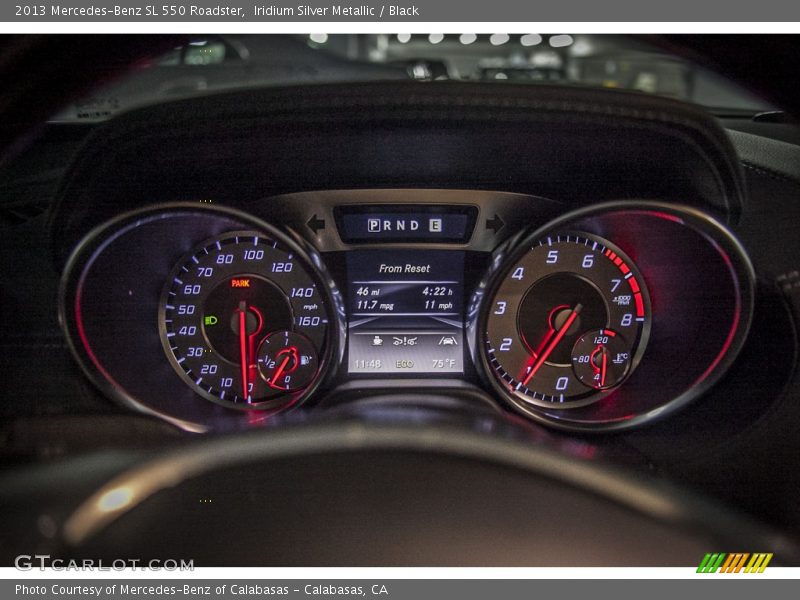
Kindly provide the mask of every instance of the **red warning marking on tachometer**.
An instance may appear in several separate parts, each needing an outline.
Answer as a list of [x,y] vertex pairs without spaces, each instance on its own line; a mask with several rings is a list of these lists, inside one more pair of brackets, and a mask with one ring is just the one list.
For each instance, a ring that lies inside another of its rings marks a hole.
[[642,318],[644,315],[644,308],[643,299],[641,293],[637,292],[634,296],[636,304],[637,316]]
[[632,291],[635,293],[639,293],[640,291],[640,287],[635,277],[631,277],[628,281]]

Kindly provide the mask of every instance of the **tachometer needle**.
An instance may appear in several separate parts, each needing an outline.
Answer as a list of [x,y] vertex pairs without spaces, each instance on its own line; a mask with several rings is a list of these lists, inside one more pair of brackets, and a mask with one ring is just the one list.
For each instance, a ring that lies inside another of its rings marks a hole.
[[553,336],[540,353],[530,371],[523,381],[523,385],[527,386],[528,382],[532,379],[552,352],[564,337],[566,333],[581,311],[582,306],[579,302],[570,312],[566,319],[559,329],[555,331],[555,336],[552,331],[548,332],[548,337]]

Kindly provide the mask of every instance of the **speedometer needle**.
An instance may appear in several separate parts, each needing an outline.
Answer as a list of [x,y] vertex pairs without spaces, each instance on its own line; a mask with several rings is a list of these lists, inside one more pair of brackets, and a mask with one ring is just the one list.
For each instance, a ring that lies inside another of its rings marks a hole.
[[[238,310],[239,316],[238,320],[239,324],[239,344],[241,367],[242,389],[244,398],[250,400],[250,380],[255,378],[251,376],[251,371],[256,371],[256,365],[251,363],[251,359],[255,353],[255,346],[256,338],[263,328],[264,320],[260,311],[254,306],[248,306],[246,301],[240,301]],[[248,313],[252,313],[252,315],[255,319],[255,329],[248,334],[247,327],[247,321]]]
[[247,399],[249,392],[249,383],[248,378],[249,368],[246,319],[247,321],[247,307],[246,302],[241,302],[239,306],[239,341],[240,351],[241,373],[243,398]]
[[548,333],[548,337],[553,336],[542,351],[526,377],[523,381],[523,385],[527,386],[529,382],[539,370],[549,356],[563,338],[568,330],[579,314],[583,306],[579,302],[571,311],[566,319],[559,329],[555,331],[555,336],[552,330]]

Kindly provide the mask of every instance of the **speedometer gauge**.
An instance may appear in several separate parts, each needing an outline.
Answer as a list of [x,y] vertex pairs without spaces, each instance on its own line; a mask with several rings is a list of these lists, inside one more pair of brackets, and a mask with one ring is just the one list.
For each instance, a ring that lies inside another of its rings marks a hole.
[[163,292],[159,312],[161,341],[167,355],[178,374],[201,396],[230,407],[266,409],[287,405],[320,377],[319,357],[323,355],[329,319],[327,309],[308,264],[284,245],[257,232],[240,231],[226,234],[207,241],[184,257],[175,268]]
[[559,233],[537,240],[504,274],[488,304],[483,343],[491,371],[515,402],[550,408],[572,408],[593,403],[622,383],[634,370],[645,348],[650,328],[650,302],[644,279],[629,257],[610,242],[594,235],[581,233]]

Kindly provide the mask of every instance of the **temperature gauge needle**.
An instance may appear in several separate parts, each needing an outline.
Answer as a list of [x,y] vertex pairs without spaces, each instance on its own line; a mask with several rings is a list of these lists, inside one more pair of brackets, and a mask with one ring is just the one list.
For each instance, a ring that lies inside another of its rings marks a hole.
[[[599,387],[604,387],[605,385],[607,370],[607,351],[605,347],[599,344],[590,357],[590,364],[592,368],[599,377]],[[597,363],[597,357],[598,353],[600,354],[599,365]]]
[[528,384],[563,338],[568,330],[579,314],[583,306],[579,303],[572,309],[561,327],[556,330],[554,336],[552,329],[548,334],[548,338],[552,337],[538,356],[536,361],[523,381],[523,385],[527,386]]
[[607,352],[604,348],[603,350],[601,366],[601,379],[600,383],[601,387],[605,386],[607,370]]

